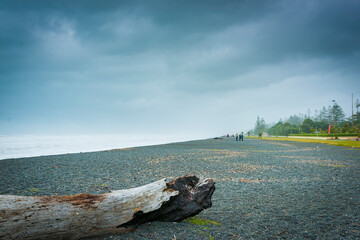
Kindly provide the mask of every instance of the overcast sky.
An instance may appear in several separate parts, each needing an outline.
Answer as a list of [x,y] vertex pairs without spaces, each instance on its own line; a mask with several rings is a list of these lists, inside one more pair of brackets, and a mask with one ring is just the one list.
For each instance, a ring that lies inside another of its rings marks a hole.
[[292,1],[175,1],[171,0],[157,1],[68,1],[2,0],[0,7],[0,134],[117,134],[126,133],[155,134],[188,134],[206,136],[214,136],[248,130],[254,127],[256,116],[263,117],[267,123],[276,122],[281,118],[331,105],[334,98],[343,109],[348,117],[351,113],[351,92],[355,99],[360,97],[360,1],[356,0]]

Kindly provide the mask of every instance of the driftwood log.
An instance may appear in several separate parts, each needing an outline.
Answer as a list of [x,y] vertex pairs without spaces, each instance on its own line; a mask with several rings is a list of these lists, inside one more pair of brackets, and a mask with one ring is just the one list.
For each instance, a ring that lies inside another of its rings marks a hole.
[[204,209],[211,207],[211,197],[215,189],[215,182],[211,179],[206,179],[200,182],[196,176],[183,176],[168,183],[163,179],[140,187],[124,190],[120,190],[98,195],[92,195],[84,193],[70,196],[45,196],[39,197],[4,195],[0,195],[0,239],[76,239],[98,235],[122,233],[135,230],[138,225],[153,221],[180,221],[188,217],[196,215]]

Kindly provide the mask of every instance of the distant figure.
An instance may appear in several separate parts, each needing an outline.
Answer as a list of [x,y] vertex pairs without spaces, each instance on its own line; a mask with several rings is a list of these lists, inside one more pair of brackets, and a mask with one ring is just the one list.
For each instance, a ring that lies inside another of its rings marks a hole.
[[237,132],[235,136],[236,137],[236,141],[238,141],[239,137],[238,139],[239,136]]
[[227,134],[227,138],[229,138],[229,134]]
[[242,131],[239,139],[239,142],[240,140],[243,141],[243,133]]
[[258,134],[259,138],[262,138],[262,133],[260,133]]

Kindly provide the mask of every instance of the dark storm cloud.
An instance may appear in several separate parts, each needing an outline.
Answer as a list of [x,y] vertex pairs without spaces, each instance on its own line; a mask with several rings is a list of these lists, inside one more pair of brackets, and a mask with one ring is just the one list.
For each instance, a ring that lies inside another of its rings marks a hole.
[[[52,56],[43,48],[44,62],[33,63],[29,57],[40,53],[38,44],[48,41],[49,48],[59,48],[64,51],[71,51],[71,44],[78,44],[84,47],[83,51],[92,51],[97,56],[109,56],[113,55],[126,58],[129,54],[137,54],[151,51],[170,58],[176,66],[185,67],[186,61],[198,59],[199,71],[203,73],[210,69],[221,75],[236,75],[259,65],[279,62],[295,56],[320,57],[324,56],[335,57],[350,55],[359,50],[359,30],[357,26],[360,19],[358,12],[360,3],[356,1],[284,1],[237,1],[225,3],[216,1],[186,3],[182,2],[154,1],[143,2],[133,1],[122,3],[118,1],[75,1],[75,3],[64,3],[60,1],[10,1],[3,4],[2,19],[2,48],[7,52],[25,57],[23,65],[29,66],[53,63],[57,68],[68,67],[65,62],[49,61]],[[211,56],[218,57],[214,51],[221,55],[222,49],[225,56],[219,61],[212,62]],[[77,66],[86,61],[80,57],[76,62]],[[6,69],[11,69],[10,62]],[[56,42],[56,37],[61,42]],[[17,65],[18,61],[11,64]],[[72,40],[77,42],[66,42]]]
[[194,113],[186,104],[198,108],[204,107],[204,116],[209,113],[204,104],[209,97],[244,90],[253,91],[295,78],[312,78],[323,75],[338,76],[346,75],[346,84],[358,85],[360,51],[360,1],[352,1],[170,1],[11,1],[0,2],[0,80],[1,88],[0,119],[33,119],[33,112],[40,116],[51,115],[53,119],[61,119],[61,115],[70,115],[79,120],[110,116],[119,121],[145,116],[157,123],[160,119],[167,119],[168,112]]

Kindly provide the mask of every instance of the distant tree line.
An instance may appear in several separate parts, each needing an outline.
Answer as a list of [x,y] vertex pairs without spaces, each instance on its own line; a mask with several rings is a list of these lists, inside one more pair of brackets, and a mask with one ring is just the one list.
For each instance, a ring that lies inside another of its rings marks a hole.
[[331,133],[345,133],[349,134],[354,133],[360,133],[360,116],[359,109],[360,105],[357,101],[356,108],[356,112],[353,116],[353,119],[351,116],[346,118],[346,116],[342,108],[335,102],[333,106],[323,107],[319,110],[315,110],[313,115],[310,110],[305,114],[293,115],[284,120],[280,119],[278,123],[270,125],[270,126],[265,123],[264,119],[258,116],[255,125],[255,127],[251,132],[256,135],[266,132],[271,135],[287,136],[291,134],[310,134],[312,133],[327,134],[329,125],[331,125]]
[[264,119],[262,117],[261,120],[259,116],[258,116],[256,121],[254,130],[252,132],[253,134],[258,135],[259,133],[263,134],[262,133],[267,131],[268,127],[266,124]]

